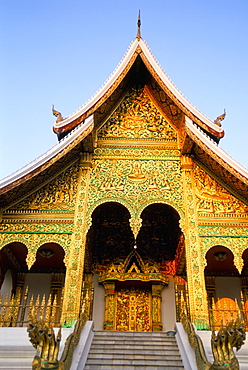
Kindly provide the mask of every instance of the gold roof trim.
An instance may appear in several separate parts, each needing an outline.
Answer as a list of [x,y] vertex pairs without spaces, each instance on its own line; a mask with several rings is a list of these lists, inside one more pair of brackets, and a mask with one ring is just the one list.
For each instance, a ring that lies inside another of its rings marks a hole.
[[156,282],[158,282],[168,286],[169,279],[168,276],[163,273],[161,273],[159,268],[156,264],[147,262],[145,264],[144,262],[139,254],[136,249],[133,249],[127,257],[124,262],[120,262],[117,264],[111,264],[104,272],[100,273],[99,278],[99,283],[102,283],[106,281],[121,281],[119,282],[128,281]]

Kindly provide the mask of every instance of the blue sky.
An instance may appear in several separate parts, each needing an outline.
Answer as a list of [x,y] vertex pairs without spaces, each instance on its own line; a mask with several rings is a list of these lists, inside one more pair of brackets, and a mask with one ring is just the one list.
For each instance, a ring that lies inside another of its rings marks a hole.
[[177,86],[190,101],[207,116],[214,119],[226,109],[227,116],[223,123],[225,137],[221,139],[220,146],[243,165],[248,168],[247,142],[248,138],[248,117],[247,113],[248,101],[248,0],[161,0],[145,1],[127,0],[123,1],[53,0],[0,0],[0,122],[1,132],[0,155],[0,178],[7,176],[45,152],[58,141],[52,130],[54,119],[51,112],[52,103],[65,116],[70,114],[82,105],[104,82],[120,61],[130,43],[136,37],[138,9],[141,9],[141,36],[147,43],[163,68]]

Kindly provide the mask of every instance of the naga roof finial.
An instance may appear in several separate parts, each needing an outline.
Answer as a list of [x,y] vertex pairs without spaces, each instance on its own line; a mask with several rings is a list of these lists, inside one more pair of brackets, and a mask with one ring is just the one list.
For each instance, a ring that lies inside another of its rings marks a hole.
[[214,123],[220,127],[221,127],[221,121],[223,121],[225,119],[226,115],[226,111],[224,108],[224,113],[216,118],[214,121]]
[[141,39],[140,26],[141,26],[140,11],[139,9],[138,20],[137,24],[138,26],[136,39],[137,37],[138,41]]
[[57,123],[62,121],[63,119],[62,114],[54,109],[54,105],[52,105],[52,111],[53,115],[57,117],[56,121]]

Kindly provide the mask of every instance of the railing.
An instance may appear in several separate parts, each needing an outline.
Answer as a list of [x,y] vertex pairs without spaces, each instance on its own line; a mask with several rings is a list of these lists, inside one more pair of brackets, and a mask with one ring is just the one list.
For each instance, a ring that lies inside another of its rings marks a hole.
[[220,330],[221,326],[226,326],[229,322],[233,321],[233,322],[237,320],[241,315],[246,327],[246,331],[248,331],[248,305],[244,303],[242,297],[241,298],[240,307],[236,299],[235,301],[231,300],[233,299],[223,298],[215,302],[213,298],[209,309],[209,322],[211,330]]
[[[66,327],[72,327],[79,313],[74,313],[71,318],[66,316],[64,317],[63,322],[61,322],[62,316],[63,290],[59,294],[55,293],[51,293],[48,297],[37,295],[35,298],[33,294],[30,298],[28,286],[23,296],[21,290],[18,290],[16,294],[11,297],[6,295],[4,302],[0,293],[0,327],[20,327],[27,326],[28,323],[35,318],[37,321],[42,320],[48,325],[53,327],[57,327],[61,326]],[[80,312],[84,312],[88,320],[92,320],[92,313],[94,290],[93,284],[91,279],[87,277],[88,280],[84,281],[82,287]]]
[[181,312],[185,305],[188,313],[189,311],[190,313],[190,307],[189,303],[188,292],[187,281],[184,279],[178,276],[176,276],[174,281],[175,285],[175,290],[176,310],[176,321],[178,322],[180,321],[181,313]]
[[208,309],[209,319],[207,317],[203,319],[193,316],[190,312],[189,295],[188,297],[187,281],[182,278],[177,276],[175,279],[175,288],[176,310],[176,318],[178,323],[181,318],[181,312],[186,309],[188,314],[192,321],[195,325],[198,330],[220,330],[221,326],[226,326],[229,322],[237,320],[241,314],[242,319],[245,323],[246,327],[246,331],[248,332],[248,297],[246,294],[245,299],[242,293],[240,299],[239,305],[237,301],[227,298],[218,299],[216,303],[212,295],[211,299],[209,296],[209,311]]
[[23,298],[23,300],[20,293],[13,296],[9,298],[7,294],[3,303],[2,296],[0,293],[0,327],[19,327],[26,326],[31,319],[31,317],[35,317],[39,319],[43,318],[46,322],[55,327],[60,325],[61,311],[62,303],[62,296],[59,303],[57,294],[54,295],[50,294],[47,300],[45,295],[42,296],[38,295],[35,300],[34,295],[32,295],[29,300],[28,293],[28,289],[27,287]]

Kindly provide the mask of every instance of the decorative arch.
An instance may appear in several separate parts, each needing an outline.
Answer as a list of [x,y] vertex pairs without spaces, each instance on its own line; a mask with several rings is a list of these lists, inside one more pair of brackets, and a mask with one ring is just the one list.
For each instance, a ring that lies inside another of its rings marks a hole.
[[100,202],[91,214],[91,225],[88,230],[86,238],[86,253],[88,256],[86,263],[93,260],[93,264],[105,263],[108,260],[112,260],[120,256],[124,257],[131,252],[130,251],[134,244],[134,239],[130,225],[130,212],[128,208],[117,200],[110,200],[110,201]]
[[[8,269],[8,261],[12,263],[14,269],[19,272],[18,270],[24,270],[28,267],[26,266],[25,265],[25,257],[28,253],[28,249],[25,243],[18,241],[14,240],[16,241],[11,241],[7,243],[6,244],[0,251],[1,257],[2,271]],[[7,249],[6,252],[6,256],[4,250]]]
[[219,274],[228,273],[228,272],[232,275],[238,275],[238,271],[234,263],[234,255],[232,251],[228,248],[222,245],[216,245],[209,249],[205,256],[207,263],[205,269],[205,274],[208,274],[208,272],[213,273]]
[[163,264],[169,261],[174,261],[182,232],[179,223],[180,215],[172,206],[167,204],[164,202],[152,202],[152,203],[143,208],[143,210],[140,214],[140,220],[143,220],[137,237],[136,244],[140,253],[145,256],[153,255],[156,261],[158,261]]
[[6,245],[11,243],[18,242],[24,244],[27,248],[28,252],[26,261],[29,268],[32,266],[35,260],[35,256],[38,249],[42,244],[47,243],[56,243],[60,245],[64,249],[65,253],[65,261],[70,252],[70,247],[71,235],[67,234],[20,234],[0,234],[0,250]]
[[27,248],[29,250],[33,249],[32,248],[32,235],[30,234],[20,234],[16,233],[14,234],[1,234],[0,237],[0,250],[7,245],[11,243],[18,242],[24,244]]
[[1,273],[0,278],[0,289],[2,284],[5,280],[6,272],[10,270],[12,277],[12,293],[15,293],[17,281],[20,279],[20,276],[24,276],[28,269],[26,262],[26,258],[28,251],[26,244],[14,241],[6,244],[0,251],[0,269]]
[[174,202],[169,201],[171,200],[165,201],[160,199],[156,199],[154,200],[150,200],[142,204],[139,208],[137,212],[137,218],[140,218],[142,213],[147,206],[154,204],[159,204],[159,203],[172,207],[178,214],[180,218],[179,220],[179,224],[183,232],[185,232],[185,226],[184,228],[185,222],[185,213],[181,207],[178,207],[178,204],[174,204]]
[[107,198],[101,199],[97,201],[92,205],[94,206],[89,207],[87,212],[87,216],[92,218],[92,214],[97,207],[105,203],[112,202],[119,203],[125,207],[126,207],[129,212],[131,216],[131,218],[135,216],[135,212],[130,203],[120,198],[113,197],[109,197]]
[[36,252],[35,259],[35,260],[31,268],[30,267],[30,272],[32,272],[36,270],[41,270],[45,268],[45,269],[64,270],[65,268],[64,258],[65,256],[65,252],[61,245],[57,243],[47,242],[46,242],[39,247]]
[[243,251],[242,256],[242,258],[244,262],[244,264],[242,272],[243,275],[248,275],[248,247]]
[[200,242],[203,259],[208,250],[217,245],[221,245],[229,249],[233,252],[234,258],[234,263],[240,273],[241,273],[243,266],[244,261],[243,261],[242,257],[242,253],[247,249],[247,238],[243,237],[200,237]]
[[68,234],[36,234],[34,239],[33,242],[33,246],[32,251],[37,251],[40,246],[46,243],[55,243],[59,244],[66,254],[70,252],[70,248],[71,236]]

